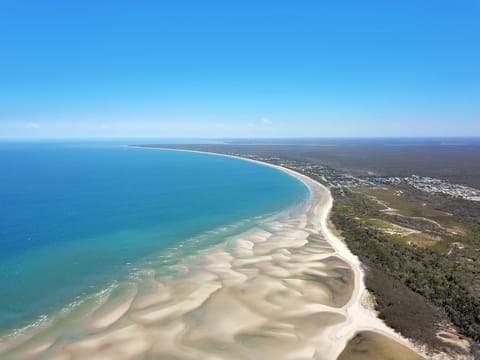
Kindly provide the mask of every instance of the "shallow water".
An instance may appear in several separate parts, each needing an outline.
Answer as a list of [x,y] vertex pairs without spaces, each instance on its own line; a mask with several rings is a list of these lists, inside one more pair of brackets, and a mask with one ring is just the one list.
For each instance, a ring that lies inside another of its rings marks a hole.
[[187,258],[175,266],[176,273],[159,276],[154,270],[144,275],[142,281],[113,290],[101,297],[102,301],[85,304],[81,316],[66,314],[63,319],[65,326],[58,328],[60,321],[5,343],[4,354],[9,358],[67,359],[102,358],[129,359],[133,358],[232,359],[257,358],[308,358],[329,359],[341,349],[344,340],[333,335],[350,326],[351,320],[346,308],[346,302],[352,297],[354,282],[349,264],[339,257],[320,231],[317,201],[312,200],[277,214],[244,232],[228,238],[226,242]]
[[79,307],[96,301],[103,292],[113,288],[120,292],[141,286],[143,280],[154,272],[157,277],[179,272],[171,267],[189,256],[221,242],[228,237],[246,230],[279,210],[300,202],[305,198],[307,190],[299,181],[277,170],[239,160],[203,154],[130,148],[113,144],[39,142],[35,143],[15,142],[1,142],[0,147],[0,244],[0,331],[5,335],[34,322],[62,321],[71,321],[75,316],[60,321],[62,313],[82,312]]
[[295,174],[309,189],[308,196],[304,193],[282,210],[249,217],[196,235],[155,252],[128,266],[128,276],[93,296],[86,297],[52,315],[43,323],[0,341],[0,355],[6,359],[70,360],[83,359],[227,359],[264,358],[292,359],[307,358],[331,360],[341,355],[344,359],[362,359],[364,354],[388,356],[393,352],[418,359],[409,349],[409,344],[361,305],[364,292],[360,262],[329,229],[327,218],[332,200],[328,190],[319,184]]

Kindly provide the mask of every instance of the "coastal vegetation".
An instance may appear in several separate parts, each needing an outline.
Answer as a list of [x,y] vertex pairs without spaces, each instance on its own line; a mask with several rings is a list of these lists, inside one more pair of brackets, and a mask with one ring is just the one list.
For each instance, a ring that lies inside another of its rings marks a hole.
[[[409,337],[420,338],[428,343],[436,343],[433,331],[413,334],[415,327],[420,323],[420,329],[433,329],[433,324],[438,331],[441,326],[442,313],[446,314],[449,320],[458,327],[461,333],[479,342],[480,338],[480,298],[479,294],[480,264],[478,258],[465,255],[465,249],[473,249],[479,246],[477,224],[471,222],[466,218],[459,218],[441,213],[437,210],[417,202],[405,201],[391,196],[394,191],[354,189],[333,192],[335,199],[332,220],[336,227],[341,230],[346,242],[352,251],[358,255],[367,268],[367,287],[375,294],[381,316],[392,326]],[[436,233],[438,240],[429,246],[420,246],[414,241],[402,242],[402,236],[388,234],[367,220],[372,218],[384,220],[418,229],[424,232]],[[387,206],[396,206],[397,214],[385,212],[385,207],[366,194],[384,194],[381,201],[389,201]],[[446,234],[441,230],[443,226],[464,225],[463,234]],[[417,222],[419,217],[430,216],[432,221],[438,222],[436,227],[424,226],[429,221]],[[409,296],[407,291],[396,291],[403,288],[407,289],[422,297]],[[449,246],[451,243],[462,244],[463,248]],[[409,321],[409,316],[414,317],[415,321]],[[405,197],[411,200],[412,193]],[[444,242],[448,245],[439,246]],[[415,306],[410,306],[413,300]]]

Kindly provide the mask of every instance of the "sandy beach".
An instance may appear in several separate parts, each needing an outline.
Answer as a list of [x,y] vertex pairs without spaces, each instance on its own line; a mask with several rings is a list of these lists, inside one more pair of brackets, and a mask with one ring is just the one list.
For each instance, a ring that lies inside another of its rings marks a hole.
[[360,332],[377,334],[387,338],[413,358],[421,359],[410,350],[411,344],[384,324],[367,305],[368,298],[363,282],[363,274],[359,260],[328,227],[328,218],[333,199],[327,188],[309,178],[284,168],[277,167],[302,181],[309,188],[309,198],[304,204],[280,213],[261,225],[228,240],[223,244],[207,250],[179,265],[181,276],[150,277],[147,291],[138,291],[134,286],[122,296],[110,302],[108,292],[103,300],[92,305],[79,321],[79,338],[62,339],[58,332],[43,329],[0,343],[0,353],[9,359],[47,358],[52,359],[141,359],[145,358],[178,359],[337,359],[349,342]]

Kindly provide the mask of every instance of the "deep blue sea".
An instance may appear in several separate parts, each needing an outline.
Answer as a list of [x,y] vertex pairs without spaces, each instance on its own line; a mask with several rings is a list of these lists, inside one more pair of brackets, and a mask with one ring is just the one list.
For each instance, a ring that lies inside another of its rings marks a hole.
[[100,291],[115,281],[121,281],[145,263],[157,261],[157,266],[170,265],[190,254],[223,241],[229,236],[244,230],[265,217],[304,200],[308,190],[296,179],[278,170],[237,159],[196,153],[132,148],[112,143],[0,142],[0,332],[25,326],[85,296]]

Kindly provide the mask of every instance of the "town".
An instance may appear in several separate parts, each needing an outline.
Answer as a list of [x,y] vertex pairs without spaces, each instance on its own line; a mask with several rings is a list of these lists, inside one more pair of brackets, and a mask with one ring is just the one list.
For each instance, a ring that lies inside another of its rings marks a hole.
[[480,201],[480,190],[457,184],[453,184],[448,181],[424,176],[411,175],[407,177],[382,177],[380,176],[363,178],[373,184],[382,186],[383,185],[399,185],[403,183],[412,186],[418,190],[430,193],[441,194],[457,198],[460,198],[473,201]]
[[301,160],[285,159],[274,156],[265,156],[249,153],[230,152],[228,155],[243,157],[284,167],[296,171],[312,178],[330,187],[339,189],[360,186],[397,186],[402,184],[406,184],[411,186],[418,190],[429,193],[440,194],[472,201],[480,201],[480,190],[462,185],[458,184],[453,184],[448,181],[424,176],[413,175],[406,177],[374,176],[361,177],[355,177],[351,175],[341,173],[329,167]]

